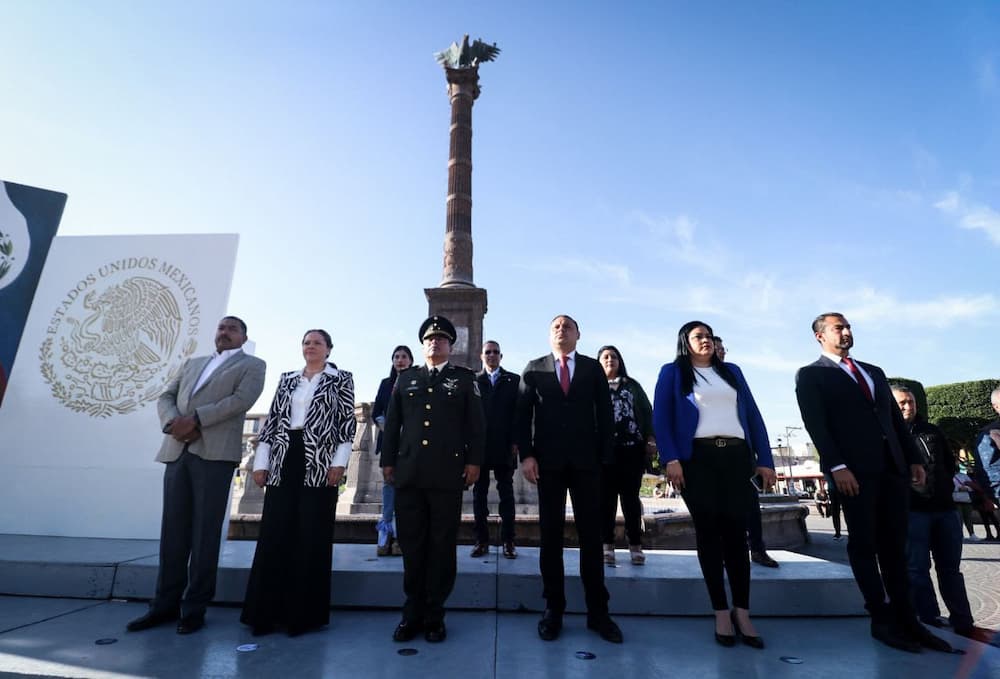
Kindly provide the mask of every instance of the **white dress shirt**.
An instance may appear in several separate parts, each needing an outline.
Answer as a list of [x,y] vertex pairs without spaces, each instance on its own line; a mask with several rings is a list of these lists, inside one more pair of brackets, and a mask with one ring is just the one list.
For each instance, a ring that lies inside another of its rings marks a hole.
[[[842,357],[836,354],[822,352],[823,355],[833,361],[857,383],[857,380],[854,374],[844,361]],[[875,392],[873,379],[864,369],[857,360],[851,357],[851,361],[865,380],[871,393],[874,397]]]
[[[337,375],[337,370],[327,365],[322,372],[314,375],[310,378],[301,375],[298,384],[291,394],[290,405],[289,430],[300,430],[304,427],[309,408],[321,375],[325,374],[333,376]],[[257,446],[253,471],[270,470],[270,444],[261,442]],[[349,461],[352,445],[351,440],[338,444],[330,467],[346,467]]]
[[191,394],[196,393],[205,383],[216,370],[231,356],[242,351],[242,346],[234,349],[225,350],[221,353],[217,352],[213,354],[211,358],[204,368]]
[[500,369],[499,367],[494,371],[491,372],[488,368],[484,367],[484,370],[491,384],[491,386],[495,386],[496,382],[500,375]]
[[[571,382],[575,372],[575,362],[576,350],[572,351],[566,355],[569,372],[569,379]],[[561,355],[553,352],[557,380],[561,382]]]
[[[857,383],[857,379],[854,374],[844,361],[840,355],[830,353],[823,351],[822,355],[837,363],[837,365]],[[871,395],[875,395],[874,383],[871,377],[863,367],[859,364],[857,360],[851,357],[852,362],[860,374],[865,380],[869,388]],[[831,468],[830,471],[833,472],[848,468],[846,464],[841,464]]]

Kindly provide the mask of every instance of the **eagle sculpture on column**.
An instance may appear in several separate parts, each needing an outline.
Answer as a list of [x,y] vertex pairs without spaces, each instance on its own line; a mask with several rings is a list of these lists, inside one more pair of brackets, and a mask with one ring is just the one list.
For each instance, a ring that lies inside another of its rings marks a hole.
[[494,61],[501,50],[495,42],[491,45],[477,39],[470,46],[468,33],[463,38],[461,46],[453,42],[449,48],[434,55],[438,63],[447,68],[476,68],[481,62]]

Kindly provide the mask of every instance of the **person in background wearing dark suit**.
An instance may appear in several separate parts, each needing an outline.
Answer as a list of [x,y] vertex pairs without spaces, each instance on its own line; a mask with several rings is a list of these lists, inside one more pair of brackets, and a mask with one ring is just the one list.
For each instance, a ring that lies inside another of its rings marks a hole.
[[[716,356],[711,327],[700,321],[690,321],[679,328],[675,360],[662,366],[654,393],[654,428],[662,464],[673,486],[681,491],[695,527],[698,558],[715,616],[715,641],[723,646],[734,647],[738,632],[744,644],[759,650],[765,646],[749,618],[750,568],[746,544],[746,528],[751,502],[751,476],[762,478],[765,489],[774,483],[775,474],[765,425],[744,376],[736,364],[724,363]],[[728,575],[734,608],[729,609],[723,576]]]
[[266,367],[264,361],[243,352],[242,348],[247,340],[247,325],[238,317],[228,316],[219,321],[216,332],[214,355],[189,358],[159,398],[157,405],[164,437],[157,461],[165,463],[159,565],[155,595],[146,614],[128,623],[128,631],[142,631],[177,620],[177,634],[190,634],[204,627],[206,606],[214,597],[223,523],[227,516],[227,504],[234,470],[241,460],[243,426],[246,413],[262,392]]
[[498,342],[490,340],[483,344],[481,356],[484,368],[477,376],[486,422],[486,441],[484,462],[478,479],[473,488],[476,543],[469,555],[474,558],[482,557],[489,552],[489,536],[487,520],[489,514],[487,501],[491,470],[495,478],[499,500],[499,512],[501,519],[501,540],[503,557],[510,559],[518,557],[515,545],[515,506],[513,488],[513,476],[516,460],[512,452],[514,429],[514,417],[520,376],[503,369],[500,365],[502,354]]
[[[767,553],[765,543],[763,539],[762,519],[759,494],[755,487],[751,484],[751,493],[752,497],[747,525],[747,538],[751,561],[765,567],[776,568],[780,567],[779,563]],[[716,356],[724,363],[727,353],[722,337],[715,335],[713,339]]]
[[818,315],[811,328],[823,352],[817,361],[800,369],[796,376],[796,394],[803,421],[819,453],[822,471],[830,473],[841,498],[849,534],[847,548],[850,565],[871,616],[871,637],[889,646],[910,652],[919,652],[922,647],[949,653],[952,649],[949,643],[931,634],[917,619],[912,603],[906,559],[906,546],[910,484],[923,485],[926,472],[881,368],[854,360],[849,354],[853,344],[853,331],[842,313],[831,312]]
[[893,383],[892,392],[922,458],[926,479],[923,485],[911,487],[911,501],[908,530],[907,554],[911,588],[917,613],[922,622],[937,627],[942,627],[938,602],[930,576],[932,553],[941,596],[950,612],[950,623],[957,634],[985,643],[990,643],[995,635],[992,631],[974,625],[963,575],[960,571],[962,552],[962,526],[952,496],[957,465],[956,458],[943,432],[918,414],[915,397],[908,386]]
[[580,571],[585,593],[588,627],[610,642],[622,643],[622,632],[607,613],[609,596],[604,584],[600,513],[601,466],[613,462],[613,414],[607,380],[597,360],[576,353],[580,332],[576,321],[568,315],[558,315],[550,322],[549,341],[553,352],[528,363],[522,375],[517,406],[516,439],[524,479],[538,485],[540,536],[540,565],[546,609],[538,625],[539,638],[548,641],[557,639],[561,631],[566,603],[563,558],[566,493],[570,494],[579,545]]
[[394,642],[410,642],[422,629],[427,642],[443,642],[446,637],[444,605],[453,588],[456,575],[456,552],[463,490],[478,480],[483,456],[485,430],[482,405],[474,373],[448,361],[457,334],[453,324],[444,316],[433,316],[424,321],[418,332],[427,364],[400,372],[391,396],[383,439],[382,466],[385,483],[395,484],[398,536],[403,552],[403,586],[406,597],[402,619],[393,633]]

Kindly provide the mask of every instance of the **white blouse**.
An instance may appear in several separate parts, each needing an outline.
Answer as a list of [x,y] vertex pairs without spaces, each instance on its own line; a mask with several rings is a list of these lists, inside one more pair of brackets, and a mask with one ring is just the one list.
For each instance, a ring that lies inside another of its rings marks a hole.
[[[309,408],[321,374],[336,375],[338,371],[327,365],[321,373],[317,373],[311,379],[302,375],[290,398],[289,430],[300,430],[304,427]],[[261,442],[257,446],[254,461],[253,471],[266,470],[270,469],[270,444]],[[346,468],[351,452],[352,442],[348,441],[339,444],[335,452],[332,467],[341,466]]]
[[705,368],[696,368],[693,391],[696,404],[699,411],[699,419],[694,438],[729,437],[745,439],[746,435],[739,421],[737,407],[737,391],[720,377],[713,367]]

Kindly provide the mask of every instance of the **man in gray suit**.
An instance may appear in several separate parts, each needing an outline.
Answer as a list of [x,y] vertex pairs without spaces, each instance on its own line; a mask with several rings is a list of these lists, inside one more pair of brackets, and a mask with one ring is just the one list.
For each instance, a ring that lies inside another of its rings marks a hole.
[[216,354],[189,359],[159,398],[158,411],[165,437],[156,460],[165,463],[159,565],[155,597],[145,615],[128,623],[128,631],[140,631],[178,620],[177,633],[187,635],[203,627],[206,606],[214,596],[221,535],[233,472],[241,459],[243,423],[247,412],[264,388],[265,362],[245,353],[241,349],[247,339],[246,324],[238,317],[228,316],[219,321],[215,338]]

